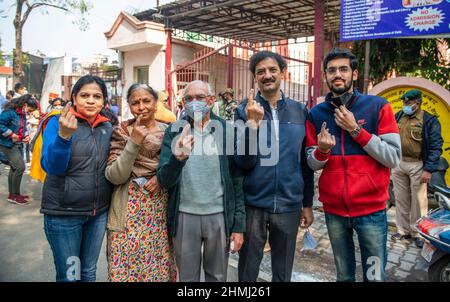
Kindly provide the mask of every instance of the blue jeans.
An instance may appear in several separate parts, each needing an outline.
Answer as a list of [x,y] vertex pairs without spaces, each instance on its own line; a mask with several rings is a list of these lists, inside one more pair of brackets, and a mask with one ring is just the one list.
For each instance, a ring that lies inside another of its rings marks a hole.
[[52,250],[56,269],[56,282],[62,282],[76,281],[93,282],[96,280],[96,275],[97,263],[106,229],[108,210],[96,216],[66,216],[44,215],[44,228],[46,236]]
[[353,232],[356,231],[361,252],[361,257],[364,279],[365,282],[372,281],[386,281],[386,275],[385,268],[387,261],[387,220],[386,211],[382,210],[369,215],[351,218],[333,215],[329,214],[325,214],[327,228],[333,251],[337,275],[337,282],[355,282],[355,276],[356,265],[355,254],[355,247],[353,239]]

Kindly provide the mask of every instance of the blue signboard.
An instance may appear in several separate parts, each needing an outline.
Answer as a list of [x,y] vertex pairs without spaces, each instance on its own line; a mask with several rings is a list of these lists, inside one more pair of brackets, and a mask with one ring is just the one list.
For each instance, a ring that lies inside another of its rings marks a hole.
[[442,36],[446,35],[450,37],[450,0],[341,0],[340,39],[342,42],[346,41],[363,40],[383,38],[401,37],[424,36]]

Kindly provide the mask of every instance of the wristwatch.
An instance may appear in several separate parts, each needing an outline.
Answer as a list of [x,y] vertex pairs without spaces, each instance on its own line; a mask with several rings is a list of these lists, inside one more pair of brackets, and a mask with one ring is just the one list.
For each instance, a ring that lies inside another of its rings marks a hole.
[[354,130],[350,131],[350,136],[353,138],[357,137],[359,134],[361,130],[361,128],[359,124]]

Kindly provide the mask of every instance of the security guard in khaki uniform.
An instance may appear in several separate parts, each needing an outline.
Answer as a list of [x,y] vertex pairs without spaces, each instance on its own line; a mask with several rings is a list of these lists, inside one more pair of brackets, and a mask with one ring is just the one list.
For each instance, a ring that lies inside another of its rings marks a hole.
[[442,150],[443,139],[442,140],[440,123],[436,117],[421,109],[422,99],[422,93],[418,90],[414,89],[405,93],[401,98],[403,101],[403,109],[395,115],[399,127],[401,140],[402,158],[399,166],[393,170],[393,181],[396,200],[396,219],[397,233],[391,236],[393,240],[409,239],[413,239],[418,247],[423,247],[423,240],[419,237],[414,229],[415,222],[421,217],[426,214],[428,210],[427,185],[431,178],[431,173],[436,170]]

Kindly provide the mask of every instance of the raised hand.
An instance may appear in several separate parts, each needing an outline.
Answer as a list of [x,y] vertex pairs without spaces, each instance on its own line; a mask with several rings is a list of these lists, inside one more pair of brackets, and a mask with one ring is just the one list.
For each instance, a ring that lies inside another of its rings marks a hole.
[[176,143],[174,153],[175,157],[180,161],[186,160],[188,158],[192,151],[194,143],[194,136],[190,134],[190,131],[191,127],[188,123],[183,129],[182,133],[181,134]]
[[354,130],[358,127],[358,125],[352,112],[348,110],[345,106],[339,106],[339,107],[335,109],[335,120],[338,126],[347,131],[350,132]]
[[139,115],[136,120],[134,124],[133,129],[131,133],[130,137],[133,142],[138,145],[141,145],[145,138],[148,134],[149,133],[147,127],[142,125],[141,124],[141,119],[142,115]]
[[330,134],[327,128],[326,127],[326,122],[322,122],[321,132],[317,135],[318,143],[318,147],[320,152],[324,153],[328,153],[336,144],[335,136]]
[[70,110],[72,103],[68,102],[65,106],[61,112],[61,115],[59,119],[59,136],[64,139],[69,141],[73,134],[77,129],[77,120],[75,116],[70,112]]
[[264,115],[264,109],[259,103],[255,101],[255,93],[254,89],[250,89],[248,96],[248,102],[246,106],[245,111],[249,125],[254,128],[258,128],[262,119],[263,119]]

